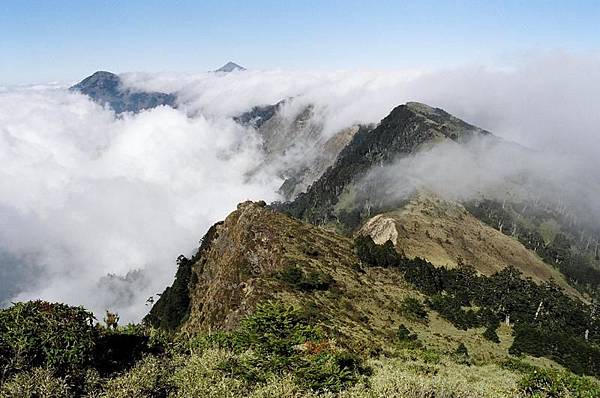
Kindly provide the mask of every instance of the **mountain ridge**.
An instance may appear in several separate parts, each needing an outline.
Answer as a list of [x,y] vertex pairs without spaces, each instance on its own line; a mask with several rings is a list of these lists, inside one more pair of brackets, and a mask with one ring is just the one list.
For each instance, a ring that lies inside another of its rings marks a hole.
[[459,142],[466,142],[475,135],[491,136],[490,132],[474,126],[452,116],[441,109],[414,102],[410,102],[395,108],[373,130],[362,130],[357,133],[346,147],[342,149],[333,165],[303,193],[291,202],[275,204],[276,207],[297,217],[314,223],[325,224],[335,219],[335,208],[343,191],[375,165],[384,165],[403,155],[407,155],[416,151],[423,145],[429,142],[448,140]]

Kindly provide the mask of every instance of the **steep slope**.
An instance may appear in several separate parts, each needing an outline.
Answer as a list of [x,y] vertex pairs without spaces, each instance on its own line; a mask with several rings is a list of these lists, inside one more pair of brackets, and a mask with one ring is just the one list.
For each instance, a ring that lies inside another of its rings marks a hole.
[[[243,317],[252,312],[258,303],[271,299],[296,304],[307,309],[311,318],[336,334],[354,341],[371,342],[375,345],[382,344],[393,335],[393,325],[403,321],[399,305],[403,297],[421,296],[398,273],[388,269],[363,267],[355,252],[352,240],[316,226],[305,223],[265,207],[263,203],[244,202],[221,223],[215,224],[203,240],[198,254],[188,262],[180,262],[179,275],[192,274],[186,287],[189,304],[179,326],[189,332],[194,332],[235,328]],[[182,287],[174,285],[167,290],[156,303],[147,319],[157,325],[174,310],[163,303],[181,296],[181,292],[170,296],[169,289]],[[300,283],[295,284],[290,276],[296,270],[301,270]],[[447,322],[439,320],[443,328],[453,329]],[[441,339],[437,342],[441,347],[445,344]],[[417,328],[422,329],[418,322],[413,322]]]
[[149,92],[137,91],[124,87],[121,79],[118,75],[104,71],[98,71],[70,88],[70,91],[79,92],[88,96],[95,101],[101,104],[110,106],[117,114],[125,112],[131,112],[136,113],[142,110],[154,108],[162,105],[175,107],[176,103],[176,95],[157,92]]
[[[389,323],[387,306],[398,306],[394,302],[412,291],[398,275],[388,270],[378,269],[363,270],[353,248],[352,240],[295,219],[267,208],[263,203],[242,202],[222,223],[216,225],[204,242],[208,242],[189,265],[192,275],[188,293],[190,300],[187,316],[182,318],[183,328],[188,331],[234,328],[242,317],[253,311],[257,303],[270,299],[319,307],[312,316],[324,322],[337,333],[376,339],[371,329],[379,331],[379,339],[384,338],[383,325]],[[301,285],[294,285],[288,275],[300,270]],[[150,313],[155,322],[169,314],[156,311]],[[373,318],[378,328],[360,321],[360,317]],[[353,303],[341,296],[362,295],[362,299]],[[164,293],[154,307],[162,307],[161,301],[170,299]]]
[[382,244],[389,240],[393,242],[396,248],[410,258],[421,257],[438,266],[458,267],[462,264],[470,264],[478,271],[486,275],[491,275],[509,266],[513,266],[522,272],[524,276],[530,277],[538,282],[554,280],[564,289],[572,294],[578,294],[557,270],[543,262],[539,257],[525,247],[517,240],[505,235],[478,220],[461,205],[457,203],[443,200],[430,193],[419,192],[409,203],[399,209],[374,216],[361,227],[360,233],[370,235],[376,243]]
[[322,117],[318,108],[311,104],[305,105],[292,98],[278,102],[273,105],[257,106],[233,119],[243,125],[255,128],[262,140],[263,148],[268,164],[275,169],[285,181],[280,190],[286,200],[290,200],[307,189],[309,185],[319,178],[335,161],[338,155],[348,144],[359,130],[371,130],[373,126],[354,125],[336,132],[332,136],[324,135]]
[[287,177],[279,190],[288,201],[296,197],[301,193],[306,191],[313,182],[319,179],[328,168],[333,165],[337,157],[343,148],[347,146],[357,132],[367,129],[372,129],[372,126],[356,125],[341,130],[325,141],[319,140],[317,143],[319,147],[314,158],[307,164],[296,172]]
[[456,118],[442,110],[418,103],[410,102],[395,108],[374,130],[365,129],[356,134],[351,141],[340,153],[334,165],[325,172],[320,179],[315,182],[306,193],[299,195],[293,202],[281,205],[280,208],[295,216],[317,224],[326,224],[334,219],[334,209],[346,187],[366,174],[371,167],[388,163],[400,156],[409,154],[428,144],[448,140],[464,142],[477,135],[490,135],[490,133]]

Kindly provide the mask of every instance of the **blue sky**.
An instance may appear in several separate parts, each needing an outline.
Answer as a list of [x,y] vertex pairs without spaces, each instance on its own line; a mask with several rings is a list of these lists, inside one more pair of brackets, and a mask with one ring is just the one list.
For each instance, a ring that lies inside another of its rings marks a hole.
[[198,71],[214,69],[230,59],[252,69],[352,69],[356,68],[385,69],[450,67],[465,64],[490,64],[531,52],[560,49],[569,51],[597,53],[600,48],[600,1],[360,1],[172,1],[137,0],[117,1],[61,1],[5,0],[0,3],[0,84],[36,83],[53,81],[68,82],[75,81],[99,69],[117,72],[134,71]]

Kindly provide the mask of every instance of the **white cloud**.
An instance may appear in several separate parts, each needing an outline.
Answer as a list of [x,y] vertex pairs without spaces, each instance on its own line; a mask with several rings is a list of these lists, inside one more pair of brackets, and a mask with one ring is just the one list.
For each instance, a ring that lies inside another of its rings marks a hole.
[[190,253],[209,225],[229,213],[238,202],[248,198],[274,200],[275,191],[281,182],[276,176],[260,173],[249,179],[246,173],[260,164],[259,142],[253,133],[226,119],[189,118],[179,111],[164,107],[116,119],[112,113],[89,101],[86,97],[61,91],[28,92],[16,91],[0,95],[0,159],[4,167],[0,171],[0,214],[5,214],[0,240],[4,250],[17,256],[27,253],[34,254],[30,259],[45,270],[42,279],[13,299],[41,298],[85,305],[100,314],[115,298],[97,282],[108,273],[125,276],[131,270],[144,269],[149,276],[133,301],[116,308],[126,320],[138,319],[145,309],[143,304],[146,297],[161,291],[174,275],[175,259],[181,252]]
[[385,206],[406,198],[418,189],[425,189],[447,199],[465,202],[473,199],[492,198],[517,202],[537,202],[552,208],[566,207],[581,225],[596,227],[600,221],[600,175],[589,168],[586,161],[562,153],[534,151],[509,142],[486,136],[476,137],[467,143],[459,144],[449,140],[410,156],[400,158],[388,166],[375,168],[358,183],[362,194],[372,199],[376,198]]

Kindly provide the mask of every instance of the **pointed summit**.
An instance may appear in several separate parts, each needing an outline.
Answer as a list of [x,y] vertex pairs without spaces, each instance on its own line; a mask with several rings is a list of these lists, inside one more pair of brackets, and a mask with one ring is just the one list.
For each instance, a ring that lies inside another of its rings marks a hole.
[[233,62],[228,62],[220,68],[214,71],[217,72],[225,72],[227,73],[235,71],[243,71],[247,69]]

